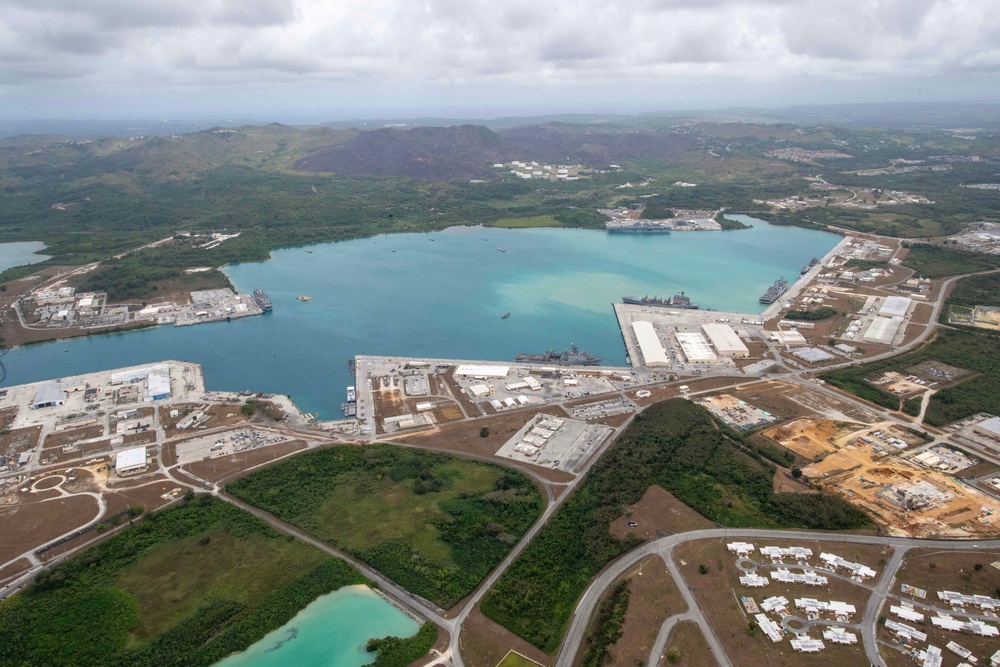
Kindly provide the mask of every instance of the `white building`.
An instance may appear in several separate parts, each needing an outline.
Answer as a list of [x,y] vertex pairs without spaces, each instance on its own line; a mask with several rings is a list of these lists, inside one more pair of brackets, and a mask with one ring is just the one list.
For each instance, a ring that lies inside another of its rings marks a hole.
[[917,612],[911,607],[904,605],[900,606],[896,605],[890,605],[890,612],[905,620],[912,622],[919,622],[923,621],[925,617],[924,614]]
[[652,323],[647,321],[636,321],[631,324],[643,358],[644,365],[649,366],[670,365],[670,359],[665,350],[656,332]]
[[794,650],[807,653],[815,653],[826,648],[821,639],[811,639],[807,637],[800,637],[795,639],[791,640],[790,644]]
[[1000,440],[1000,417],[991,417],[973,426],[974,430],[977,434],[985,436],[996,440]]
[[464,364],[457,367],[455,373],[455,377],[500,378],[505,378],[509,373],[509,366],[477,365],[468,365]]
[[778,643],[782,641],[782,631],[779,625],[770,619],[765,614],[761,613],[754,616],[760,628],[774,643]]
[[891,318],[879,316],[874,319],[865,332],[862,339],[865,342],[887,345],[891,345],[903,323],[903,317],[893,317]]
[[850,645],[857,644],[858,640],[857,636],[839,627],[830,627],[823,630],[823,638],[833,643],[845,645]]
[[727,550],[738,555],[739,556],[744,557],[755,551],[755,547],[753,544],[742,542],[733,542],[727,544]]
[[912,303],[912,299],[908,297],[894,296],[888,296],[885,300],[879,310],[879,315],[885,317],[905,317]]
[[719,355],[724,356],[738,358],[745,358],[749,356],[749,350],[736,333],[729,325],[721,323],[709,323],[702,325],[702,329],[705,335],[709,338]]
[[798,331],[775,331],[770,333],[770,339],[780,345],[787,346],[793,346],[804,345],[807,343],[807,339]]
[[770,581],[766,578],[752,573],[740,577],[739,580],[745,586],[758,588],[767,586]]
[[677,332],[676,337],[684,355],[689,363],[714,363],[718,360],[717,356],[712,350],[707,340],[703,334],[695,332]]
[[761,555],[775,560],[786,558],[794,558],[797,560],[805,560],[813,556],[813,551],[808,548],[794,546],[788,547],[766,546],[760,549]]
[[119,476],[131,474],[145,469],[147,464],[147,448],[143,446],[121,451],[117,453],[115,467],[116,472]]

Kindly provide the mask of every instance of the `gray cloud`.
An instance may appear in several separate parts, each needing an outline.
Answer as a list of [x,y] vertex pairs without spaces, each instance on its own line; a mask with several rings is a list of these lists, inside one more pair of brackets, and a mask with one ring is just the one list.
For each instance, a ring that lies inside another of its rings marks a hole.
[[61,95],[110,91],[123,96],[153,90],[220,88],[269,84],[333,86],[345,81],[433,94],[437,88],[466,89],[479,96],[509,88],[580,89],[635,85],[725,85],[729,82],[834,81],[874,81],[898,77],[969,76],[996,85],[1000,69],[1000,3],[994,0],[639,0],[629,3],[609,3],[605,0],[421,0],[0,0],[0,100],[6,107],[20,99],[56,99]]

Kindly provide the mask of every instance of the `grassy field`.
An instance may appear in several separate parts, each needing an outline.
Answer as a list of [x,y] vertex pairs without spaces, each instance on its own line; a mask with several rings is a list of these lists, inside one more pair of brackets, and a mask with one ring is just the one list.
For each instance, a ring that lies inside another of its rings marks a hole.
[[494,222],[492,226],[504,228],[524,228],[547,227],[563,227],[565,225],[550,215],[537,216],[518,218],[503,218]]
[[211,665],[230,653],[244,649],[284,623],[315,598],[345,585],[367,583],[350,565],[273,530],[262,521],[226,503],[202,496],[148,517],[109,540],[38,576],[34,584],[23,592],[0,603],[0,665]]
[[463,460],[455,457],[385,446],[353,447],[344,446],[302,455],[274,467],[256,472],[229,485],[226,491],[310,532],[319,539],[360,558],[403,587],[446,608],[468,594],[504,556],[538,517],[542,506],[541,495],[524,475],[497,466]]
[[498,663],[497,667],[539,667],[538,663],[525,657],[520,654],[513,651],[511,651]]

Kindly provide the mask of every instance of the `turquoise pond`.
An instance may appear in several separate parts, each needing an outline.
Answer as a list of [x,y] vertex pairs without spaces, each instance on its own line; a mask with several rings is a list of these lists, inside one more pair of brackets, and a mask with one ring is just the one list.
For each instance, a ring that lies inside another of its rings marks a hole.
[[[301,409],[335,419],[352,378],[347,372],[347,360],[356,353],[511,361],[516,353],[563,349],[573,342],[615,365],[625,364],[625,350],[611,305],[625,295],[670,295],[682,289],[703,307],[742,312],[761,312],[757,297],[780,275],[793,279],[812,257],[826,254],[840,239],[834,234],[791,227],[779,227],[743,217],[754,225],[753,229],[719,232],[692,232],[657,235],[610,234],[595,230],[454,228],[435,233],[395,235],[275,251],[270,261],[229,266],[225,271],[242,292],[262,286],[275,304],[273,313],[239,321],[100,336],[14,349],[4,358],[10,385],[172,358],[202,363],[208,388],[289,393]],[[297,301],[301,293],[313,297],[309,302]]]
[[409,637],[415,634],[420,627],[418,623],[365,586],[348,586],[318,598],[307,606],[285,625],[269,634],[248,649],[217,663],[216,667],[357,667],[373,662],[374,655],[365,650],[368,639],[388,636]]

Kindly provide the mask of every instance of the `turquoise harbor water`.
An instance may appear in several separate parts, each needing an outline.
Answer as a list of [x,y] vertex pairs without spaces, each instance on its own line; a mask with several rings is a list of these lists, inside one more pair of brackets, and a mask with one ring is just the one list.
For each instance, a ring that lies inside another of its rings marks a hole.
[[349,586],[320,597],[307,606],[284,626],[270,633],[245,651],[217,663],[215,667],[360,667],[371,662],[374,656],[365,650],[368,639],[388,636],[409,637],[417,632],[420,624],[364,586]]
[[37,254],[46,248],[45,244],[40,242],[11,242],[9,243],[0,243],[0,272],[12,267],[40,262],[48,259],[48,256]]
[[[610,234],[592,230],[455,228],[431,234],[394,235],[276,251],[270,261],[230,266],[226,271],[241,292],[262,286],[274,302],[273,314],[231,322],[100,336],[15,349],[4,358],[10,385],[172,358],[202,363],[208,388],[288,393],[302,409],[336,419],[345,389],[354,379],[347,374],[347,358],[360,353],[511,361],[516,353],[563,349],[573,342],[605,359],[606,364],[625,364],[625,350],[611,305],[625,295],[670,295],[682,289],[703,307],[744,312],[761,312],[757,297],[780,275],[792,280],[813,256],[822,256],[840,240],[832,234],[747,220],[756,226],[750,230],[649,235]],[[309,294],[311,302],[298,302],[298,294]]]

